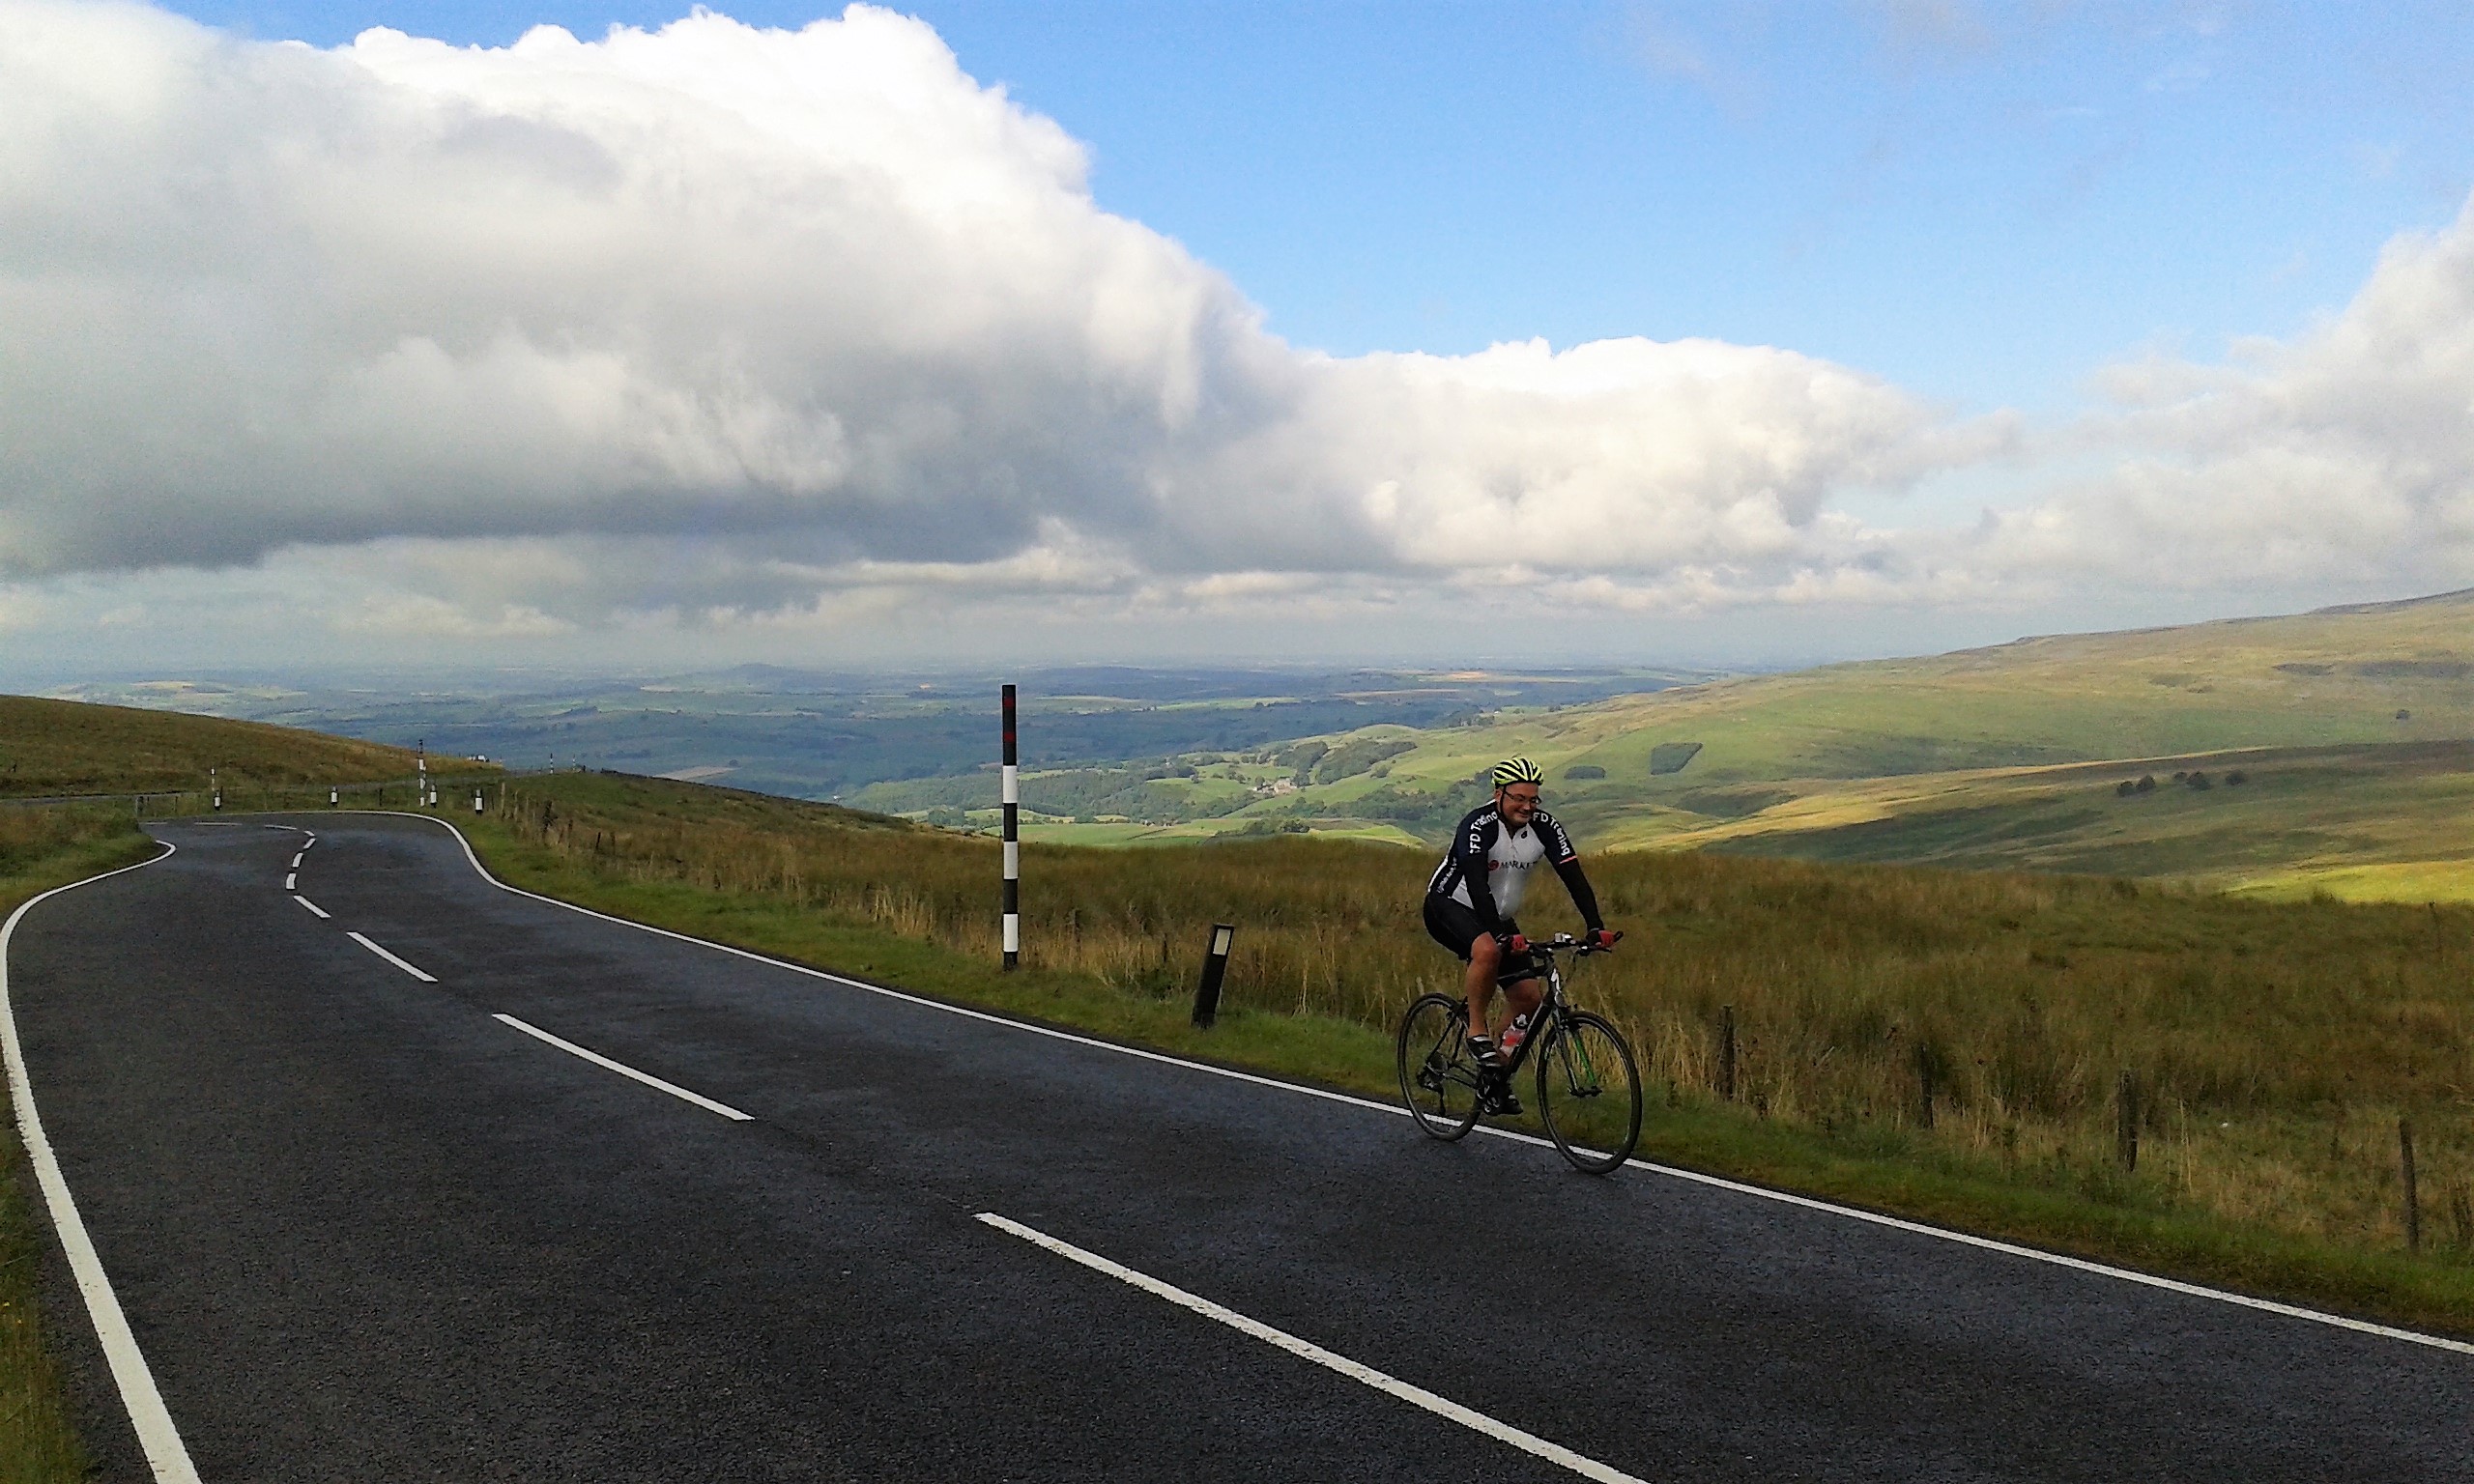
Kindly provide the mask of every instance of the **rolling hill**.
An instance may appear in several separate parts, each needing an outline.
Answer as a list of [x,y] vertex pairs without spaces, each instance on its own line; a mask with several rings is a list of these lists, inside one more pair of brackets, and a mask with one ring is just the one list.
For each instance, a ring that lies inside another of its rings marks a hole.
[[415,754],[408,750],[265,724],[65,700],[0,695],[0,798],[56,797],[113,792],[203,790],[212,767],[227,787],[341,785],[403,778],[415,772]]
[[[1470,781],[1496,757],[1525,752],[1547,769],[1552,804],[1593,848],[1713,848],[1781,855],[2182,877],[2245,890],[2474,898],[2474,589],[2414,600],[2160,629],[2038,638],[1926,658],[1843,664],[1792,673],[1730,679],[1562,708],[1502,709],[1470,726],[1364,728],[1259,754],[1178,758],[1144,783],[1149,813],[1046,823],[1047,838],[1115,842],[1294,826],[1427,842],[1484,792]],[[1330,777],[1321,759],[1376,744],[1374,764]],[[2145,776],[2168,783],[2167,792],[2117,793]],[[861,797],[876,808],[914,808],[898,797]],[[1062,776],[1044,791],[1075,797]],[[2197,771],[2206,785],[2171,783]]]

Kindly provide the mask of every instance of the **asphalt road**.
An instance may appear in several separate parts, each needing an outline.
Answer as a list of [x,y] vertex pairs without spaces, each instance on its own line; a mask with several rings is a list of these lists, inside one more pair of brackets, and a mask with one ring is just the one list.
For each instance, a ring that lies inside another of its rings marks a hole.
[[[2244,1308],[1638,1171],[1594,1180],[1510,1139],[1432,1145],[1399,1116],[925,1007],[589,917],[492,887],[434,823],[349,814],[162,825],[176,856],[43,902],[10,947],[10,986],[38,1102],[72,1191],[199,1474],[207,1480],[1572,1480],[1574,1472],[976,1219],[992,1212],[1628,1474],[1647,1480],[2427,1479],[2474,1477],[2474,1357]],[[72,1289],[54,1272],[51,1310],[107,1480],[151,1477]],[[498,1016],[506,1015],[749,1117],[738,1121],[566,1052]]]

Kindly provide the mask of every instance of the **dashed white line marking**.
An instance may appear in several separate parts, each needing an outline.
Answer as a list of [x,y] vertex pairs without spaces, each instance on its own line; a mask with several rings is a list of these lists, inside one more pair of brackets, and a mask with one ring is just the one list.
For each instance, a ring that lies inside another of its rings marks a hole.
[[[1641,1159],[1631,1158],[1626,1167],[1759,1199],[2189,1297],[2444,1351],[2474,1355],[2474,1344],[2161,1276]],[[371,811],[438,824],[451,831],[477,875],[500,890],[595,919],[919,1007],[1133,1058],[1405,1118],[1405,1107],[1068,1032],[909,993],[604,912],[514,886],[496,877],[481,864],[469,840],[448,821],[399,811]],[[1477,1132],[1551,1149],[1545,1138],[1481,1124]]]
[[296,893],[293,899],[320,919],[331,919],[331,914],[319,907],[304,897],[301,896]]
[[349,931],[348,935],[362,946],[422,983],[437,983],[435,977],[415,966],[358,931]]
[[1645,1484],[1637,1477],[1341,1356],[1186,1291],[993,1213],[979,1213],[976,1219],[1082,1265],[1465,1427],[1507,1443],[1601,1484]]
[[288,892],[294,891],[297,885],[297,873],[287,873],[282,888]]
[[753,1116],[596,1053],[507,1014],[498,1013],[492,1017],[510,1027],[587,1061],[734,1121],[753,1121]]
[[166,842],[161,856],[44,893],[21,904],[0,928],[0,1053],[4,1053],[19,1136],[37,1176],[77,1287],[87,1306],[110,1370],[157,1484],[198,1484],[199,1477],[168,1412],[80,1216],[40,1119],[8,997],[6,949],[19,922],[34,905],[63,892],[167,859],[176,849]]
[[297,852],[290,862],[290,869],[296,870],[300,868],[304,852]]

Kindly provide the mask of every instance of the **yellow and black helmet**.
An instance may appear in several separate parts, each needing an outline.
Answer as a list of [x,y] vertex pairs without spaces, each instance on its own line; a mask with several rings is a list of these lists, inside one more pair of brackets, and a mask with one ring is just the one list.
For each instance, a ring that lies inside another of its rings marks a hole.
[[1524,756],[1514,756],[1496,763],[1492,773],[1492,784],[1497,790],[1518,784],[1530,784],[1540,785],[1544,782],[1542,773],[1537,764]]

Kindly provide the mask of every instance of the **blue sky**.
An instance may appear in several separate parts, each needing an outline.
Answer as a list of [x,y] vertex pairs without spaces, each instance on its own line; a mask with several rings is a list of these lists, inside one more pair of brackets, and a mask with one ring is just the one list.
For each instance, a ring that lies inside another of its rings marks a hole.
[[[2461,5],[1448,4],[981,3],[938,0],[898,8],[933,22],[970,73],[1053,119],[1092,148],[1099,203],[1172,237],[1230,275],[1286,339],[1340,355],[1401,349],[1454,354],[1539,334],[1560,346],[1627,333],[1791,346],[1969,407],[2066,411],[2096,365],[2151,348],[2213,359],[2235,335],[2289,335],[2355,292],[2391,235],[2453,219],[2474,178],[2474,10]],[[465,43],[502,45],[538,22],[595,38],[614,23],[658,26],[679,6],[540,4],[189,5],[185,14],[251,35],[335,44],[375,24]],[[748,22],[795,26],[832,11],[752,0],[720,8]]]

